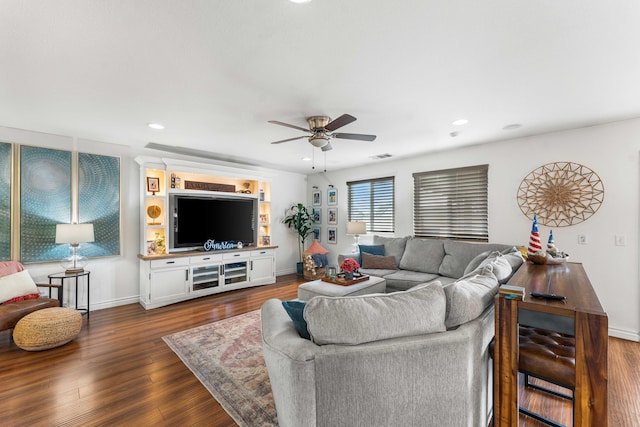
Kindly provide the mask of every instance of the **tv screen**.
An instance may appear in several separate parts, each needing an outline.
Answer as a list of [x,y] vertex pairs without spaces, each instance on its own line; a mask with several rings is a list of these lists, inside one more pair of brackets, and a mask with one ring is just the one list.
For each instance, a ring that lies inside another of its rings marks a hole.
[[203,246],[206,241],[211,239],[217,242],[241,242],[245,245],[255,244],[255,200],[234,198],[190,196],[173,195],[172,200],[172,240],[170,244],[170,249],[181,248],[190,248]]

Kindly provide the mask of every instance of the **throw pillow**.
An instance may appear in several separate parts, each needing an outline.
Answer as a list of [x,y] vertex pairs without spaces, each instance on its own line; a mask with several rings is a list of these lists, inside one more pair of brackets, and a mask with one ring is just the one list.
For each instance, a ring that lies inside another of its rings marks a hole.
[[446,307],[445,294],[439,281],[427,284],[419,285],[408,290],[386,294],[373,294],[358,296],[334,297],[316,296],[308,302],[304,311],[304,316],[313,342],[319,345],[334,344],[353,345],[399,337],[427,334],[445,331],[444,319]]
[[512,269],[511,265],[507,260],[504,255],[496,251],[492,251],[487,258],[480,263],[479,268],[483,267],[488,264],[492,265],[493,269],[493,273],[496,277],[499,282],[501,282],[507,279],[511,276]]
[[325,248],[321,246],[317,239],[314,239],[313,243],[303,252],[310,254],[321,254],[325,255],[329,253],[329,251],[325,249]]
[[302,301],[283,301],[282,304],[287,313],[292,320],[295,327],[298,333],[301,337],[309,340],[310,338],[306,322],[303,315],[306,303]]
[[385,256],[375,255],[365,252],[361,253],[362,258],[362,262],[361,267],[364,269],[380,269],[397,270],[397,266],[395,261],[395,257],[391,256]]
[[493,299],[498,291],[499,286],[496,276],[492,273],[493,267],[489,264],[462,278],[444,287],[444,291],[446,296],[446,317],[445,324],[448,329],[468,322],[478,317],[488,307],[493,303]]
[[367,253],[375,255],[379,255],[384,256],[385,252],[384,245],[357,245],[359,246],[359,250],[358,259],[356,259],[361,266],[362,264],[362,253],[366,252]]
[[30,295],[39,294],[38,290],[33,280],[27,270],[23,270],[23,271],[5,276],[0,278],[0,303],[6,302],[15,298]]

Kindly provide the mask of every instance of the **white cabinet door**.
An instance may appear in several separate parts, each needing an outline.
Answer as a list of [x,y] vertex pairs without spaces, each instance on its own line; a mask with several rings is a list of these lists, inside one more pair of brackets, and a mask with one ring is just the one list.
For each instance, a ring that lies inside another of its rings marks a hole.
[[159,303],[169,303],[179,301],[185,299],[187,293],[189,274],[189,267],[182,267],[174,269],[152,270],[150,274],[150,281],[151,285],[149,291],[150,292],[149,299],[151,305],[155,305]]
[[259,250],[257,251],[252,251],[250,265],[250,280],[252,284],[259,284],[274,283],[276,278],[275,275],[275,254],[273,250]]

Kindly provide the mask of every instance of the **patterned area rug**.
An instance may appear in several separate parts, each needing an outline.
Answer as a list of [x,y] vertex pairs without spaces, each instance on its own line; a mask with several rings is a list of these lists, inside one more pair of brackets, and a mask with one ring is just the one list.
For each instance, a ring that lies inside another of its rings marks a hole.
[[244,314],[178,333],[162,338],[208,390],[234,420],[241,426],[278,426],[277,417],[269,380],[261,348],[260,312],[258,310]]

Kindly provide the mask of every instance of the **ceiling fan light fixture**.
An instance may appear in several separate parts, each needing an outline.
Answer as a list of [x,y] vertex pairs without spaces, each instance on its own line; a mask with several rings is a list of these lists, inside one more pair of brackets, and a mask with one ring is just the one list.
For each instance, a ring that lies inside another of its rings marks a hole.
[[325,146],[329,143],[329,137],[323,134],[314,134],[313,136],[309,137],[309,142],[315,147],[321,148]]

